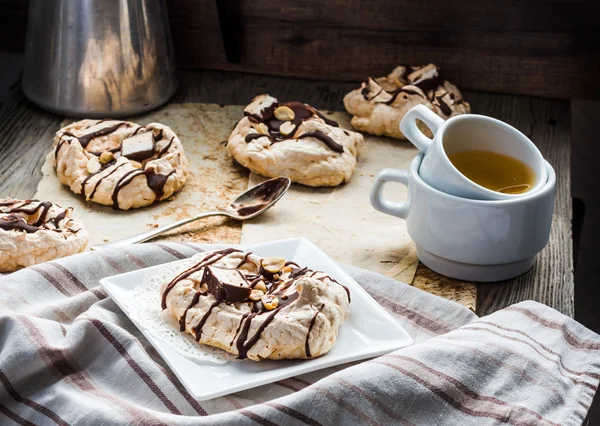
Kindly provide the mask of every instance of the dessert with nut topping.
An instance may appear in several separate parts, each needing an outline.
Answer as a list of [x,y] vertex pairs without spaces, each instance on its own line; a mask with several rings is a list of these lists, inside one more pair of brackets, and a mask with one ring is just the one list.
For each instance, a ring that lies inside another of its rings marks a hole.
[[63,208],[48,201],[28,200],[0,199],[0,272],[7,272],[78,253],[83,251],[87,245],[88,237],[81,224],[72,219],[72,208]]
[[181,332],[189,333],[200,343],[218,347],[242,359],[247,358],[257,361],[264,359],[305,359],[317,357],[328,352],[335,343],[339,329],[349,312],[350,294],[348,289],[323,272],[315,271],[280,258],[265,258],[235,249],[224,249],[201,253],[187,260],[161,287],[161,306],[178,320]]
[[338,123],[330,119],[311,106],[300,102],[279,103],[276,98],[264,94],[256,97],[244,110],[244,117],[238,122],[229,138],[227,146],[228,154],[243,166],[262,176],[273,177],[285,176],[296,182],[310,186],[335,186],[349,181],[356,167],[358,145],[363,141],[362,135],[341,128]]
[[[443,78],[438,68],[432,64],[420,67],[410,66],[398,66],[388,76],[374,79],[369,77],[367,81],[362,83],[361,87],[347,94],[344,99],[345,109],[354,116],[351,121],[352,126],[360,131],[376,135],[383,135],[399,139],[406,139],[399,129],[399,124],[407,112],[416,105],[425,105],[441,117],[447,119],[453,116],[470,112],[470,105],[464,101],[458,88]],[[431,136],[429,129],[422,124],[421,129],[426,135]]]
[[74,193],[83,195],[87,200],[125,210],[147,206],[157,201],[167,199],[185,184],[188,171],[188,161],[184,153],[182,144],[174,132],[168,127],[158,123],[152,123],[144,127],[131,122],[114,120],[83,120],[71,124],[59,130],[54,139],[54,164],[59,180],[70,188]]

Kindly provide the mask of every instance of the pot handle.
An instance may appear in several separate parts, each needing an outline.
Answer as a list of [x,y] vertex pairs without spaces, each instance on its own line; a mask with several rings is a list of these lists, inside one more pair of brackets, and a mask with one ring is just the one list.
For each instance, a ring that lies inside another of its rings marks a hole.
[[377,177],[371,192],[370,201],[372,206],[377,210],[384,213],[404,219],[406,219],[408,215],[410,207],[410,199],[404,202],[391,202],[384,199],[382,193],[385,183],[390,182],[397,182],[403,184],[408,187],[409,179],[409,170],[404,170],[390,169],[388,168],[381,171]]

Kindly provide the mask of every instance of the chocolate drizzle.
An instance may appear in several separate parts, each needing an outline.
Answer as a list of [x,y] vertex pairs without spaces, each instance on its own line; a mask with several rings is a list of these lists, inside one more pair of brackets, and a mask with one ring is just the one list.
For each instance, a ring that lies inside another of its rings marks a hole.
[[[324,121],[328,126],[339,127],[339,124],[333,120],[329,119],[317,110],[310,106],[300,102],[294,101],[282,104],[275,103],[261,111],[260,115],[244,112],[244,113],[252,123],[265,123],[269,131],[268,135],[260,133],[250,133],[245,136],[246,143],[264,137],[268,137],[271,143],[276,143],[286,140],[293,139],[296,132],[301,123],[312,118],[318,118]],[[294,113],[294,119],[290,121],[295,127],[289,134],[285,135],[280,132],[280,128],[284,121],[279,120],[274,117],[274,111],[280,106],[285,106],[291,109]],[[343,146],[336,142],[329,136],[322,132],[318,131],[311,131],[295,138],[300,139],[308,137],[313,137],[323,142],[328,148],[337,153],[342,153],[344,150]]]
[[57,228],[59,227],[60,221],[61,221],[66,217],[68,208],[66,209],[53,218],[48,221],[48,223],[50,222]]
[[145,170],[144,173],[145,174],[148,186],[155,194],[157,199],[161,199],[164,194],[164,188],[168,179],[171,175],[175,173],[175,169],[165,175],[157,173],[152,170]]
[[69,134],[70,136],[74,136],[79,142],[84,149],[85,149],[90,142],[95,138],[108,135],[112,133],[122,126],[126,124],[126,122],[120,122],[120,123],[107,127],[100,129],[94,132],[89,133],[78,137],[73,135],[74,134]]
[[[96,192],[96,191],[103,180],[108,177],[114,173],[121,167],[127,163],[123,163],[119,165],[115,167],[115,168],[105,175],[99,178],[96,182],[94,186],[92,191],[89,196],[89,199],[92,200]],[[85,179],[87,180],[92,174]]]
[[18,215],[14,214],[10,214],[0,218],[0,228],[7,231],[14,230],[24,231],[27,233],[35,233],[39,228],[36,226],[29,225],[24,218]]
[[52,206],[52,203],[47,201],[38,203],[37,206],[33,206],[29,208],[24,207],[38,200],[32,200],[25,202],[27,203],[19,207],[13,208],[9,210],[9,213],[24,213],[31,216],[37,213],[41,208],[41,212],[39,212],[38,217],[36,221],[30,225],[34,227],[38,227],[42,225],[46,221],[46,217],[49,210]]
[[238,334],[241,328],[244,321],[251,313],[252,312],[248,312],[244,313],[241,319],[237,329],[232,340],[231,341],[229,346],[231,347],[235,341]]
[[175,136],[173,136],[170,140],[161,150],[158,155],[159,158],[163,158],[161,157],[166,154],[171,146]]
[[258,133],[249,133],[245,138],[245,142],[248,143],[256,139],[258,139],[262,137],[266,137],[269,138],[269,136]]
[[[12,230],[23,231],[27,233],[34,233],[41,229],[49,231],[61,232],[64,230],[59,228],[60,222],[66,218],[70,208],[62,210],[55,217],[47,218],[53,204],[47,201],[41,202],[37,200],[29,200],[19,201],[15,200],[13,201],[4,201],[0,202],[0,207],[10,207],[4,211],[0,211],[0,215],[5,215],[0,218],[0,229],[8,231]],[[18,213],[25,214],[31,218],[27,219]],[[31,219],[36,216],[35,221]],[[47,225],[52,223],[53,227]]]
[[244,257],[242,261],[238,264],[237,268],[239,268],[247,262],[249,257],[252,253],[253,252],[247,252]]
[[321,306],[315,313],[311,320],[309,325],[305,343],[305,353],[307,358],[311,358],[311,355],[309,343],[310,333],[316,321],[316,319],[318,315],[324,307],[325,305],[326,304],[322,304]]
[[113,204],[113,208],[117,209],[119,208],[118,199],[118,195],[121,189],[129,184],[136,177],[144,173],[144,170],[138,169],[134,169],[125,173],[117,182],[114,189],[111,197]]
[[134,169],[127,172],[117,181],[111,197],[113,204],[113,208],[117,209],[119,208],[118,197],[119,193],[124,187],[128,185],[137,177],[143,174],[146,178],[147,185],[155,194],[157,199],[160,199],[164,194],[164,188],[168,179],[176,171],[174,170],[165,175],[157,173],[150,169],[146,170],[140,169]]
[[290,278],[293,279],[297,278],[310,272],[312,272],[313,271],[307,268],[308,267],[304,267],[302,268],[292,272],[290,275]]
[[321,113],[317,110],[315,110],[315,112],[317,115],[318,116],[325,121],[325,123],[331,126],[335,127],[339,127],[339,123],[338,123],[335,121],[326,117]]
[[366,101],[369,101],[376,98],[378,96],[385,90],[383,89],[379,90],[377,93],[370,97],[369,96],[370,92],[368,88],[368,86],[366,86],[361,92],[361,93]]
[[327,275],[322,277],[317,278],[317,280],[322,281],[323,281],[326,279],[328,279],[333,282],[341,286],[346,291],[349,304],[351,301],[350,292],[348,288],[342,284],[338,282],[334,279]]
[[196,292],[193,297],[191,303],[188,305],[179,321],[180,328],[180,332],[186,331],[185,330],[187,312],[194,306],[198,303],[200,296],[204,294],[196,290]]
[[209,308],[206,313],[202,317],[197,325],[193,327],[193,329],[195,336],[196,341],[199,341],[201,337],[202,333],[202,329],[204,325],[211,313],[214,308],[215,307],[221,303],[221,301],[217,300],[216,300]]
[[320,131],[311,131],[313,132],[308,132],[301,135],[296,138],[301,139],[308,137],[312,137],[317,139],[321,141],[330,149],[335,152],[340,153],[344,153],[344,147],[336,142],[330,137],[324,133]]
[[421,97],[426,98],[427,97],[423,94],[414,90],[402,88],[394,92],[389,92],[392,96],[392,98],[384,103],[387,105],[392,105],[400,94],[405,93],[403,94],[413,95],[417,95]]
[[241,360],[247,358],[247,353],[258,341],[262,333],[272,321],[278,312],[295,301],[299,298],[299,294],[297,292],[287,296],[282,296],[280,304],[273,310],[271,312],[262,323],[251,337],[248,337],[252,319],[264,312],[264,307],[258,312],[254,312],[247,316],[245,322],[236,342],[236,347],[238,351],[238,356]]
[[436,96],[435,98],[441,110],[446,116],[450,116],[452,114],[452,110],[449,105],[444,102],[446,101],[443,101],[443,96],[444,96],[448,93],[444,93],[444,94],[440,96]]
[[[61,139],[57,144],[54,153],[54,157],[56,161],[59,152],[63,144],[68,141]],[[69,136],[73,136],[74,137],[73,135],[67,132],[64,133],[64,134]]]

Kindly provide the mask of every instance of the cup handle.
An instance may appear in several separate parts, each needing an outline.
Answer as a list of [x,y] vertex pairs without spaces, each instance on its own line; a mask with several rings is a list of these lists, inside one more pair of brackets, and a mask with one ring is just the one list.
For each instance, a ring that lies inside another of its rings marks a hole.
[[433,140],[425,135],[418,127],[416,120],[419,119],[427,125],[435,137],[435,135],[439,127],[443,125],[444,120],[424,105],[417,105],[407,112],[400,124],[400,129],[403,135],[415,145],[422,153],[426,153]]
[[383,188],[386,182],[398,182],[403,184],[408,187],[409,177],[409,170],[384,169],[379,174],[372,189],[370,199],[371,205],[377,210],[384,213],[404,219],[407,218],[410,206],[409,200],[402,203],[388,201],[384,199],[382,194]]

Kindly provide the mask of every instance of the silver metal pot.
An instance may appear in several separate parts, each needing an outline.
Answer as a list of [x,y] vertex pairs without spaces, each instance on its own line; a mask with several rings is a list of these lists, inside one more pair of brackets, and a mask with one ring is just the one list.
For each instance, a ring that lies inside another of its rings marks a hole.
[[173,94],[176,88],[174,57],[166,7],[164,0],[31,0],[30,5],[23,82],[23,90],[29,99],[43,108],[57,113],[82,117],[117,117],[135,114],[150,110],[166,102]]

